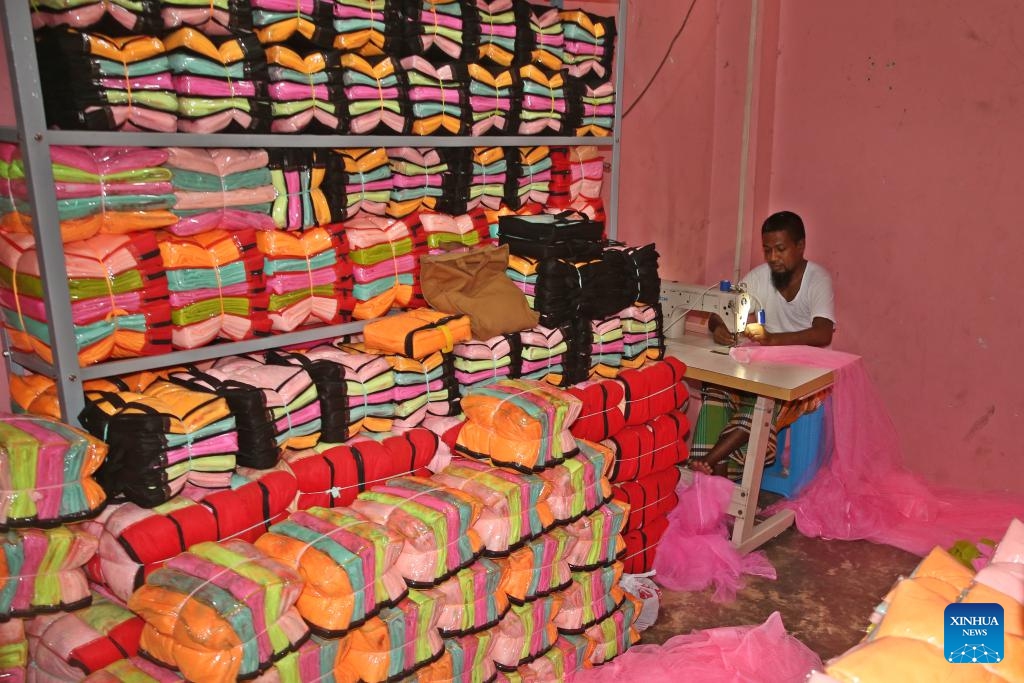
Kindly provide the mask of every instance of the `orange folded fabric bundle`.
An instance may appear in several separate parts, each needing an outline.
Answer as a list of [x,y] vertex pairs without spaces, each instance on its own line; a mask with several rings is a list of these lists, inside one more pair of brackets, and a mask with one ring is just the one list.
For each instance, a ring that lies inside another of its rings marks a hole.
[[414,358],[422,358],[437,351],[450,352],[456,343],[467,341],[471,338],[470,318],[465,315],[452,315],[428,309],[422,308],[387,317],[369,324],[363,330],[365,343],[368,348],[401,354]]

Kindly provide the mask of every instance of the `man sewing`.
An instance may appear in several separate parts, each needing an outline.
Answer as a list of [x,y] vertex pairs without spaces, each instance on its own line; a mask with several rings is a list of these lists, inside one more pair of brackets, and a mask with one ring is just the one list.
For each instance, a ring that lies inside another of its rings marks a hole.
[[[794,212],[784,211],[770,215],[762,225],[762,243],[765,262],[748,273],[741,281],[754,299],[754,304],[765,311],[765,324],[748,323],[742,334],[753,342],[764,345],[801,345],[828,347],[831,343],[835,325],[834,300],[831,277],[823,267],[804,258],[805,230],[802,219]],[[705,384],[702,388],[702,405],[695,428],[688,466],[695,471],[739,478],[742,472],[756,399],[755,395]],[[815,410],[824,398],[822,393],[798,401],[777,404],[769,435],[765,467],[775,462],[778,430],[788,426],[802,414]],[[707,324],[716,342],[725,345],[736,345],[740,337],[730,332],[720,317],[712,313]]]

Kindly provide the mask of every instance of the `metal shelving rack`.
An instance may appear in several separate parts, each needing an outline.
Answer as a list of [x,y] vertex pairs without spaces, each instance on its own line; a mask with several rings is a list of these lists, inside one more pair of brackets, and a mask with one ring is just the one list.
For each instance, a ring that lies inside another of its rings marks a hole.
[[[216,358],[359,332],[366,321],[316,327],[239,342],[222,343],[191,350],[170,352],[162,355],[105,362],[84,367],[79,364],[73,324],[50,153],[50,145],[168,147],[295,147],[300,148],[425,146],[446,147],[495,146],[565,146],[594,145],[612,148],[608,210],[608,235],[614,239],[617,235],[621,124],[628,0],[618,0],[616,51],[614,60],[616,97],[613,135],[609,137],[539,136],[382,136],[378,135],[196,134],[51,130],[46,127],[40,75],[34,41],[29,0],[1,0],[0,15],[13,90],[16,127],[0,126],[0,141],[20,144],[36,244],[53,358],[52,364],[32,354],[9,350],[6,344],[4,354],[10,372],[22,367],[55,380],[63,419],[73,425],[85,404],[82,383],[87,380]],[[561,0],[551,0],[553,6],[561,7]]]

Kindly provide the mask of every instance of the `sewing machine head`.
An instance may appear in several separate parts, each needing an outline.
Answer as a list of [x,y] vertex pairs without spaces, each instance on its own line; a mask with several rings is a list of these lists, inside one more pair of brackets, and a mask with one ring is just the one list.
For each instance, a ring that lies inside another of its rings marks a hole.
[[663,306],[663,314],[666,321],[677,316],[681,318],[692,311],[698,311],[717,314],[723,321],[730,332],[736,334],[744,330],[753,307],[751,294],[731,287],[724,292],[718,285],[707,287],[700,285],[691,285],[663,280],[661,284],[661,299]]

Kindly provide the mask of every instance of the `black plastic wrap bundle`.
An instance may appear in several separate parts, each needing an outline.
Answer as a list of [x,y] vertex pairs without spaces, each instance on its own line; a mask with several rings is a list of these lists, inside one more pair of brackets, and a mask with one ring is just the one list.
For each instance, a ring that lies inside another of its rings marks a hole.
[[120,38],[62,28],[38,31],[37,48],[47,124],[61,128],[107,131],[137,131],[176,132],[178,104],[169,61],[163,42],[155,36],[138,35]]
[[[317,347],[305,352],[294,352],[282,350],[270,350],[267,354],[267,364],[292,365],[304,368],[315,383],[321,410],[321,439],[325,442],[339,443],[348,439],[348,429],[350,422],[345,375],[346,367],[328,357],[322,357]],[[324,347],[329,356],[334,351],[333,347]]]
[[388,148],[387,153],[392,173],[393,187],[388,203],[387,214],[395,218],[403,218],[419,211],[424,210],[455,214],[464,213],[470,178],[468,171],[469,163],[468,151],[461,148],[404,147],[400,148]]
[[477,13],[466,0],[391,0],[400,10],[403,37],[400,52],[404,55],[419,55],[438,63],[467,62],[476,59],[480,32]]
[[267,48],[268,76],[268,93],[273,120],[272,129],[274,133],[342,133],[347,131],[347,114],[341,77],[340,52],[333,50],[320,50],[300,51],[284,46],[276,45]]
[[270,108],[267,98],[267,62],[263,47],[254,35],[212,39],[193,27],[183,27],[166,36],[164,43],[172,70],[178,105],[178,131],[192,133],[244,132],[262,133],[270,131]]
[[160,15],[161,0],[82,0],[78,2],[70,2],[66,0],[31,0],[31,16],[33,29],[37,30],[46,27],[66,26],[78,29],[87,29],[110,35],[141,34],[157,34],[163,29],[163,22]]
[[570,124],[576,136],[591,135],[601,137],[611,136],[614,125],[615,90],[612,78],[591,75],[581,78],[570,77],[566,79],[569,102],[568,111],[570,115]]
[[518,210],[528,204],[546,205],[550,192],[551,172],[552,164],[549,147],[545,146],[511,148],[507,149],[508,167],[505,195],[505,202],[511,209]]
[[384,217],[394,184],[386,148],[348,148],[332,150],[327,159],[327,172],[324,189],[335,222],[352,218],[361,213]]
[[472,177],[470,183],[467,204],[467,210],[471,210],[479,206],[489,209],[495,210],[499,209],[504,199],[507,176],[507,162],[505,148],[501,147],[477,147],[472,150]]
[[658,305],[660,298],[660,278],[658,273],[659,259],[659,254],[654,243],[636,247],[627,245],[617,242],[607,242],[606,251],[620,251],[625,258],[625,266],[626,288],[633,294],[630,303],[650,305]]
[[537,278],[534,308],[540,315],[541,324],[548,327],[562,325],[576,318],[592,320],[605,318],[631,304],[634,291],[627,278],[627,258],[620,250],[606,250],[595,259],[574,262],[564,259],[550,258],[541,260],[537,266]]
[[324,182],[328,153],[322,150],[313,150],[298,148],[273,148],[268,151],[271,179],[277,194],[272,204],[271,215],[277,228],[285,230],[293,230],[326,225],[332,222],[332,211],[325,193]]

